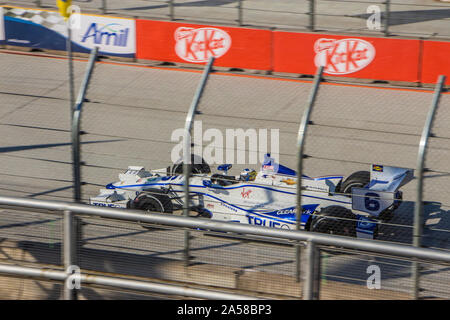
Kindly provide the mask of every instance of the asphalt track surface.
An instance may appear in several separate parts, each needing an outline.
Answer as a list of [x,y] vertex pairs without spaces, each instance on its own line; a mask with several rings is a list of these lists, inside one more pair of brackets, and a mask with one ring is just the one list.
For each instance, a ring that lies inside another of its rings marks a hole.
[[[86,163],[82,168],[83,200],[97,194],[100,187],[117,180],[117,175],[131,165],[142,165],[148,168],[164,168],[171,163],[171,152],[176,143],[171,141],[172,131],[184,127],[185,117],[201,75],[200,71],[105,62],[99,62],[96,67],[83,112],[82,160]],[[60,57],[35,56],[2,51],[0,55],[0,134],[2,141],[0,148],[0,190],[3,195],[69,201],[72,197],[72,182],[67,71],[67,60]],[[368,170],[371,163],[415,168],[420,135],[432,97],[430,90],[327,83],[321,87],[312,118],[313,124],[309,130],[306,148],[305,172],[311,176],[334,174],[346,175],[358,170]],[[311,82],[294,79],[278,79],[261,76],[214,72],[211,76],[199,108],[203,129],[214,128],[224,132],[228,128],[259,129],[278,129],[280,138],[280,162],[295,168],[295,147],[299,123],[311,88]],[[135,224],[89,219],[84,231],[85,266],[104,271],[146,276],[145,258],[182,259],[183,232],[179,230],[146,230]],[[448,195],[450,164],[448,160],[450,131],[448,127],[450,95],[444,93],[436,120],[426,166],[432,170],[425,179],[426,221],[424,245],[450,250],[449,238]],[[196,232],[192,246],[196,262],[206,263],[292,275],[294,268],[294,254],[291,247],[260,244],[208,236]],[[35,244],[36,256],[47,264],[49,249],[57,250],[60,237],[60,220],[53,215],[16,211],[5,209],[1,212],[0,237]],[[384,288],[406,292],[410,291],[409,262],[365,255],[339,253],[328,256],[326,274],[342,281],[365,285],[367,264],[377,261],[382,267],[382,283]],[[413,181],[403,188],[405,201],[390,224],[381,226],[380,239],[388,241],[410,243],[415,185]],[[446,266],[425,265],[423,287],[427,289],[425,296],[449,298],[450,275]],[[93,261],[100,255],[113,255],[124,264],[97,266]],[[77,89],[86,66],[86,61],[75,61],[75,70]],[[231,174],[238,174],[243,167],[259,168],[257,164],[236,164]]]
[[[384,2],[379,0],[375,1],[350,1],[316,0],[315,10],[316,14],[315,21],[316,31],[323,32],[349,32],[366,33],[372,35],[383,35],[386,18]],[[434,38],[450,38],[450,3],[427,0],[391,0],[389,20],[390,24],[389,31],[392,36],[398,35],[402,36]],[[242,4],[242,23],[246,26],[250,26],[288,30],[305,31],[309,25],[309,0],[244,0]],[[173,9],[175,21],[182,22],[194,22],[233,25],[237,25],[238,17],[238,0],[175,0]],[[113,15],[168,20],[170,10],[167,1],[159,0],[107,0],[107,13]],[[368,30],[367,19],[372,15],[366,11],[370,5],[377,5],[381,13],[381,25],[379,30]],[[82,12],[101,14],[102,0],[72,1],[81,8]],[[36,0],[19,0],[17,1],[0,1],[0,4],[5,4],[28,7],[35,7]],[[40,0],[42,7],[48,9],[56,9],[54,0]]]

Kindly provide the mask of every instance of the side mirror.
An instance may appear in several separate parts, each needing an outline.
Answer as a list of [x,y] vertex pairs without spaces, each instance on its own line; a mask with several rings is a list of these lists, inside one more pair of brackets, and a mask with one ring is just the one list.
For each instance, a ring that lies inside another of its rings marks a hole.
[[203,180],[202,182],[205,187],[211,187],[212,185],[212,184],[211,180]]
[[224,171],[225,173],[226,174],[228,170],[232,168],[232,164],[221,164],[223,165],[219,165],[217,169],[220,171]]

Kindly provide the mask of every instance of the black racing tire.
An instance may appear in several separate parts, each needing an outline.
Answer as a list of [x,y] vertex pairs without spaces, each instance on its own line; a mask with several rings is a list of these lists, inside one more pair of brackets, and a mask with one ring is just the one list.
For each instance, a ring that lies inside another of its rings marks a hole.
[[353,187],[357,187],[361,188],[367,185],[370,181],[370,172],[368,171],[357,171],[348,176],[341,185],[339,192],[347,195],[351,195],[351,192]]
[[311,222],[310,231],[321,233],[345,236],[352,237],[356,237],[357,217],[349,210],[343,207],[337,206],[330,206],[321,210],[320,214]]
[[394,215],[394,210],[390,209],[386,209],[386,210],[381,212],[378,217],[378,219],[382,221],[383,223],[387,223],[391,221],[393,219]]
[[[191,157],[191,170],[192,174],[207,174],[211,173],[211,171],[210,167],[202,157],[202,163],[194,163],[195,158],[193,154]],[[172,171],[172,175],[178,174],[183,174],[183,166],[184,162],[181,162],[174,165],[173,164]]]
[[[147,194],[139,196],[137,201],[132,202],[131,208],[145,211],[149,213],[164,213],[173,214],[173,204],[171,200],[167,195],[163,194],[151,193],[153,194]],[[137,222],[143,227],[149,229],[153,229],[154,227],[142,222]]]

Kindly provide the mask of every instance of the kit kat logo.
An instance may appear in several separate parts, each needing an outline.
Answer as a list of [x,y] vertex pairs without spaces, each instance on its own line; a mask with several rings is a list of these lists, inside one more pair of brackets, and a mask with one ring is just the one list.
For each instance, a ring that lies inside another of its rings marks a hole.
[[210,56],[214,56],[218,58],[224,55],[229,49],[231,45],[231,38],[228,33],[220,29],[209,27],[199,28],[197,29],[185,27],[181,27],[175,30],[175,39],[176,41],[175,50],[178,56],[185,61],[197,63],[207,62]]
[[341,40],[321,38],[315,42],[314,49],[316,53],[315,60],[316,67],[325,66],[324,72],[329,74],[340,75],[348,74],[356,72],[364,68],[370,64],[374,58],[376,52],[374,46],[370,43],[364,40],[351,38],[352,39],[341,39]]

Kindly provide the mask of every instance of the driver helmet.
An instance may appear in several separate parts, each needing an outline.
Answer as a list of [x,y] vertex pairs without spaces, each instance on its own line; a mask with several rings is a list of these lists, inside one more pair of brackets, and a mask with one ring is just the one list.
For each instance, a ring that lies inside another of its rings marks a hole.
[[240,179],[244,181],[254,181],[256,177],[257,173],[254,169],[244,169],[241,173],[240,175]]

